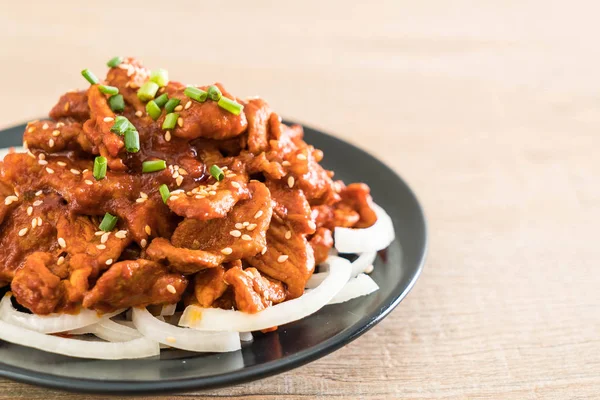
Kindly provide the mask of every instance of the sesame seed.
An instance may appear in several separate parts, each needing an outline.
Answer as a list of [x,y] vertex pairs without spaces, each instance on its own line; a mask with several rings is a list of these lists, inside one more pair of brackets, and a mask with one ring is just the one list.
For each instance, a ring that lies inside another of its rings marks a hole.
[[106,249],[106,245],[102,244],[100,244],[96,246],[98,248],[96,249],[102,250]]
[[52,136],[56,137],[60,136],[61,132],[59,130],[55,130],[52,132]]
[[241,223],[236,223],[235,226],[236,229],[243,229],[243,224]]
[[171,135],[170,131],[166,131],[165,136],[164,134],[165,141],[169,142],[171,139]]
[[66,248],[67,245],[65,239],[61,237],[59,237],[57,241],[61,248]]
[[48,144],[49,147],[52,148],[54,147],[55,143],[53,139],[49,139]]
[[64,124],[63,122],[58,122],[56,125],[57,128],[59,128],[65,125]]
[[315,222],[311,221],[308,221],[307,226],[308,224],[308,226],[311,230],[315,230],[316,229],[316,225]]
[[147,246],[147,241],[146,239],[142,239],[140,242],[141,247],[144,248]]
[[253,231],[257,226],[257,224],[250,224],[245,228],[249,231]]
[[95,236],[102,236],[104,233],[104,231],[96,231],[95,234]]
[[250,223],[247,221],[246,221],[241,224],[245,227],[249,226]]
[[252,237],[246,234],[242,235],[241,239],[247,241],[253,240],[252,239]]
[[240,237],[242,235],[240,231],[238,230],[232,230],[231,232],[230,230],[230,235],[234,237]]
[[93,181],[89,180],[85,180],[84,183],[88,185],[93,185]]
[[225,255],[229,255],[232,254],[232,250],[233,251],[230,247],[226,247],[221,250],[221,253]]
[[256,219],[260,218],[263,214],[263,212],[264,211],[260,210],[254,215],[255,220]]
[[57,261],[57,265],[62,265],[60,264],[64,263],[65,259],[64,256],[60,256]]
[[127,235],[127,231],[123,230],[121,230],[115,233],[115,237],[121,239],[125,238]]
[[263,255],[267,252],[267,248],[266,246],[261,250],[261,254]]
[[32,229],[36,227],[37,225],[37,219],[35,218],[33,218],[31,222],[31,225]]
[[178,176],[176,179],[176,183],[178,187],[179,186],[182,184],[184,178],[182,176]]
[[34,207],[30,206],[27,208],[27,212],[28,216],[31,216],[33,212],[33,208]]
[[172,175],[172,178],[176,179],[177,178],[180,176],[179,172],[176,170],[175,170]]
[[[36,158],[35,155],[34,155],[29,151],[28,150],[26,154],[32,158],[36,159],[34,158]],[[24,144],[25,145],[25,141]],[[23,146],[25,147],[27,146]]]
[[111,265],[113,263],[113,259],[109,259],[107,260],[106,260],[105,264],[107,265]]
[[302,154],[298,154],[297,157],[297,159],[302,160],[307,160],[307,159],[306,155]]
[[42,225],[42,221],[41,217],[37,217],[37,225],[40,226]]
[[169,283],[166,287],[169,292],[173,294],[177,293],[176,292],[176,290],[174,286],[170,284]]
[[101,241],[102,245],[103,244],[107,242],[110,234],[110,232],[105,232],[101,237],[100,241]]
[[102,120],[105,122],[110,122],[114,121],[114,118],[110,117],[106,117]]
[[178,111],[176,112],[183,110],[183,106],[181,105],[179,105],[175,107],[174,110],[174,111]]
[[278,262],[281,263],[285,262],[289,257],[288,255],[280,255],[277,259]]
[[48,167],[46,167],[46,169],[47,173],[52,174],[54,173],[54,170]]
[[31,133],[35,131],[35,127],[29,127],[27,131],[29,133]]
[[177,121],[177,123],[179,127],[183,127],[183,120],[180,116]]
[[289,188],[293,188],[295,181],[294,177],[293,176],[289,176],[291,177],[288,177],[287,183],[289,187]]
[[180,197],[171,195],[168,199],[168,201],[175,201],[179,199],[179,198]]
[[185,106],[184,108],[187,110],[188,109],[191,107],[192,103],[191,101],[188,101]]
[[9,205],[15,201],[18,201],[18,197],[14,196],[9,196],[5,198],[5,205]]
[[135,114],[137,117],[142,117],[143,114],[142,111],[136,111]]
[[136,203],[142,203],[146,201],[148,199],[142,198],[138,198],[137,200],[136,198]]
[[285,234],[285,239],[289,240],[290,238],[291,240],[292,233],[289,229]]
[[287,161],[283,161],[282,163],[282,166],[291,166],[291,163],[290,162],[286,160]]
[[49,127],[47,123],[45,123],[42,127],[43,130],[49,129],[47,128]]
[[146,199],[148,198],[148,195],[144,192],[140,192],[140,197]]
[[180,175],[188,175],[188,173],[185,169],[181,168],[180,167],[178,171]]
[[202,199],[206,197],[202,195],[201,195],[196,195],[195,198],[198,199]]
[[151,229],[149,225],[146,225],[145,228],[144,228],[147,235],[151,235]]
[[49,163],[45,160],[43,159],[39,159],[41,160],[38,160],[38,164],[42,165],[46,165]]
[[33,204],[34,207],[36,207],[44,203],[43,202],[42,200],[36,200]]
[[235,188],[239,189],[241,187],[239,183],[235,181],[231,182],[231,185]]
[[66,163],[62,161],[58,161],[57,164],[62,167],[65,167],[67,164]]
[[166,338],[166,340],[167,342],[171,343],[175,343],[177,341],[175,337],[170,337],[172,336]]
[[36,196],[40,196],[44,193],[42,192],[44,191],[40,190],[36,192],[35,195]]
[[39,159],[41,160],[45,160],[46,157],[44,153],[40,153],[38,156]]
[[90,170],[86,169],[85,169],[81,172],[84,174],[88,172]]
[[28,228],[25,228],[21,229],[18,233],[18,235],[22,237],[23,236],[26,234],[27,234],[28,230]]
[[71,169],[70,172],[76,175],[78,175],[82,173],[79,170],[75,169]]

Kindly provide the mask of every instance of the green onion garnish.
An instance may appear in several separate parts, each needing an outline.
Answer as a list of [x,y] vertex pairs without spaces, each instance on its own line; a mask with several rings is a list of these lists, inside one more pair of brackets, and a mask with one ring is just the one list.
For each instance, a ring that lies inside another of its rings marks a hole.
[[159,106],[157,105],[155,101],[151,100],[146,105],[146,110],[153,120],[157,120],[159,118],[161,114],[161,110]]
[[107,160],[104,156],[99,156],[94,159],[93,175],[96,180],[100,180],[104,178],[106,176],[107,168]]
[[150,81],[148,81],[141,86],[137,93],[138,98],[142,101],[148,101],[154,99],[154,98],[156,94],[159,89],[159,85],[157,83]]
[[208,96],[208,93],[200,89],[190,86],[189,86],[185,89],[184,94],[188,97],[199,102],[205,102]]
[[166,184],[162,184],[159,188],[159,191],[161,195],[163,202],[166,204],[170,196],[170,192]]
[[180,99],[172,98],[168,100],[165,106],[165,109],[167,113],[172,113],[177,106],[179,105],[180,101]]
[[154,99],[154,101],[160,108],[164,107],[168,100],[168,95],[165,93],[163,93],[163,94]]
[[208,87],[208,96],[214,101],[219,101],[222,96],[222,94],[218,87],[212,85]]
[[116,133],[120,135],[124,135],[129,128],[133,126],[127,118],[123,116],[117,116],[115,119],[114,123],[110,130],[111,132]]
[[159,69],[153,70],[150,75],[150,81],[157,83],[160,87],[163,87],[167,85],[169,81],[168,74],[169,73],[165,70],[160,68]]
[[117,87],[105,85],[99,85],[99,90],[103,93],[111,95],[115,95],[119,93],[119,89]]
[[217,181],[221,181],[224,177],[224,174],[221,168],[216,165],[212,165],[210,168],[210,173]]
[[117,94],[110,97],[108,101],[110,107],[112,111],[116,112],[120,112],[124,111],[125,105],[123,96],[121,94]]
[[140,150],[140,146],[139,135],[138,131],[134,129],[128,129],[125,133],[125,141],[124,139],[126,151],[132,153],[136,153]]
[[88,69],[85,69],[81,71],[82,76],[91,84],[97,84],[99,81],[97,77]]
[[144,173],[148,173],[160,171],[166,169],[166,161],[164,160],[153,160],[149,161],[144,161],[142,164],[142,172]]
[[166,115],[166,116],[161,129],[168,130],[172,129],[176,126],[179,115],[178,113],[170,113]]
[[112,68],[116,67],[121,64],[123,60],[122,57],[116,56],[118,57],[114,57],[107,62],[107,66]]
[[109,213],[106,213],[103,218],[99,226],[99,229],[105,232],[108,232],[113,230],[118,220],[118,217],[114,216]]
[[243,105],[240,104],[233,100],[231,100],[225,97],[220,97],[222,98],[218,101],[218,105],[222,108],[237,116],[243,109]]

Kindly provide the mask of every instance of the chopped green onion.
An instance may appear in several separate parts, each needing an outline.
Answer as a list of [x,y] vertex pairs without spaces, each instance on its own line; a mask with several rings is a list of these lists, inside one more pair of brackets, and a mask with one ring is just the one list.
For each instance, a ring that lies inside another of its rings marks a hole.
[[123,61],[122,57],[116,56],[118,57],[114,57],[107,62],[107,66],[112,68],[116,67],[122,63]]
[[148,101],[154,99],[155,96],[160,86],[156,83],[151,81],[148,81],[141,86],[137,93],[138,98],[142,101]]
[[220,97],[222,98],[218,101],[218,105],[222,108],[237,116],[243,109],[243,105],[240,104],[233,100],[231,100],[225,97]]
[[224,174],[221,168],[216,165],[212,165],[210,168],[210,172],[213,177],[218,181],[220,181],[224,178]]
[[160,87],[163,87],[167,85],[169,81],[168,74],[169,73],[165,70],[160,68],[159,69],[153,70],[150,75],[150,81],[157,83]]
[[85,69],[81,71],[82,76],[91,84],[97,84],[99,81],[97,77],[88,69]]
[[155,103],[157,102],[150,100],[146,105],[146,110],[153,120],[157,120],[160,116],[161,115],[161,111],[160,107]]
[[168,95],[165,93],[163,93],[163,94],[154,99],[154,101],[160,108],[164,107],[168,100]]
[[103,93],[111,95],[115,95],[119,93],[119,89],[117,87],[105,85],[99,85],[99,90]]
[[155,172],[160,171],[166,169],[166,161],[164,160],[153,160],[149,161],[144,161],[142,164],[142,172],[145,173]]
[[122,95],[121,94],[117,94],[110,97],[108,101],[110,107],[112,111],[116,112],[120,112],[124,111],[125,107],[124,99]]
[[213,85],[212,85],[208,87],[208,96],[214,101],[219,101],[222,96],[222,94],[218,87]]
[[166,184],[162,184],[159,188],[159,191],[161,195],[163,202],[166,204],[170,196],[170,192]]
[[140,150],[140,146],[139,135],[138,131],[134,129],[128,129],[125,133],[125,145],[126,151],[132,153],[136,153]]
[[104,156],[99,156],[95,158],[94,162],[93,171],[93,175],[96,180],[101,180],[106,176],[107,168],[107,160]]
[[105,232],[107,232],[112,231],[115,227],[118,220],[118,217],[114,216],[109,213],[105,213],[104,217],[99,226],[99,229]]
[[177,106],[179,105],[180,101],[180,99],[172,98],[168,100],[165,106],[165,109],[167,113],[172,113]]
[[117,116],[115,119],[114,123],[110,130],[111,132],[116,133],[122,136],[126,133],[126,131],[132,127],[135,131],[135,128],[126,117],[122,116]]
[[169,130],[175,128],[179,115],[178,113],[170,113],[166,115],[166,116],[162,126],[162,129]]
[[190,86],[189,86],[185,89],[184,94],[188,97],[199,102],[205,102],[208,96],[208,93],[200,89]]

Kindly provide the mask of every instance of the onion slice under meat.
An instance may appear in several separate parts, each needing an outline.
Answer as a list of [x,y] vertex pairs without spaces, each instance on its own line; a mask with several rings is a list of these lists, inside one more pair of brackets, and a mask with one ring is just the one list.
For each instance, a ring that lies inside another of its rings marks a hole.
[[358,297],[364,296],[376,291],[380,288],[373,279],[367,275],[363,274],[359,274],[358,276],[349,280],[346,284],[330,301],[328,305],[336,304],[345,302]]
[[0,320],[0,339],[12,343],[34,348],[48,352],[81,358],[116,360],[119,359],[132,359],[149,357],[159,355],[160,349],[158,343],[143,337],[129,341],[116,343],[104,342],[96,342],[84,340],[80,340],[45,334],[29,330]]
[[[360,274],[364,272],[371,266],[375,259],[377,254],[376,252],[366,252],[359,255],[357,259],[351,263],[352,268],[350,277],[353,278]],[[305,288],[312,289],[316,287],[327,277],[328,273],[326,272],[320,272],[312,275],[310,279],[307,282]]]
[[389,246],[395,238],[395,233],[392,221],[389,215],[380,207],[376,204],[373,204],[373,208],[378,218],[376,223],[372,226],[368,228],[359,229],[336,227],[334,231],[335,248],[342,253],[357,253],[379,251]]
[[133,308],[133,323],[141,334],[148,338],[172,347],[190,351],[203,352],[228,352],[241,349],[239,332],[200,332],[196,330],[174,326],[160,320],[156,318],[144,308]]
[[223,330],[239,332],[257,331],[286,324],[303,318],[316,312],[329,302],[342,288],[349,278],[351,269],[348,261],[339,257],[330,256],[326,262],[329,266],[328,275],[319,286],[298,298],[281,303],[254,314],[231,310],[226,310],[215,308],[203,308],[191,305],[186,308],[180,320],[179,325],[189,327],[203,331]]
[[113,321],[108,318],[103,318],[97,323],[84,327],[70,331],[69,334],[77,335],[78,334],[93,334],[100,338],[110,342],[127,342],[144,336],[135,329]]
[[41,333],[53,333],[69,331],[97,323],[103,318],[109,318],[122,312],[124,310],[120,310],[111,313],[100,315],[95,311],[87,309],[82,309],[76,314],[57,314],[41,315],[29,314],[16,310],[11,303],[11,295],[9,291],[0,302],[0,318],[8,323]]

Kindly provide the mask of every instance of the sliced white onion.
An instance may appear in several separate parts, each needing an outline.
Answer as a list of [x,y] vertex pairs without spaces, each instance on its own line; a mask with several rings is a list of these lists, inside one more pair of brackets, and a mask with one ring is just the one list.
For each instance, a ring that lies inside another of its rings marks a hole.
[[241,332],[239,333],[240,337],[240,340],[243,342],[249,342],[253,340],[253,336],[251,332]]
[[146,337],[155,341],[177,348],[190,351],[205,352],[227,352],[241,349],[239,335],[237,332],[201,332],[186,328],[177,327],[161,321],[154,317],[144,308],[133,308],[133,321],[138,331]]
[[53,333],[70,331],[96,323],[103,318],[109,318],[124,311],[120,310],[100,316],[96,311],[82,308],[78,314],[61,314],[57,313],[40,316],[42,315],[29,314],[18,311],[14,308],[10,300],[11,296],[7,293],[0,302],[0,319],[12,324],[26,328],[41,333]]
[[[377,253],[375,252],[367,252],[359,255],[359,256],[355,261],[351,263],[351,278],[355,277],[359,274],[367,271],[370,266],[372,270],[372,264],[376,257]],[[308,289],[312,289],[316,287],[321,284],[323,280],[327,277],[328,273],[326,272],[320,272],[312,275],[307,282],[305,287]]]
[[100,322],[81,328],[70,331],[69,334],[93,334],[100,338],[110,342],[124,342],[143,337],[136,329],[129,327],[113,321],[108,318],[103,318]]
[[175,313],[177,304],[169,304],[162,306],[162,308],[160,314],[160,316],[171,316]]
[[109,359],[113,360],[124,359],[144,358],[159,355],[159,348],[158,343],[143,337],[131,341],[115,343],[105,342],[97,342],[67,338],[32,331],[0,320],[0,339],[9,342],[53,353],[81,358],[102,359]]
[[349,280],[346,284],[331,300],[327,305],[342,303],[358,297],[364,296],[376,291],[380,288],[373,279],[367,275],[363,274],[359,274],[358,276]]
[[340,253],[357,253],[379,251],[389,246],[395,238],[395,233],[392,221],[388,214],[380,207],[376,204],[373,204],[373,208],[378,218],[376,223],[372,227],[361,229],[346,228],[336,227],[334,231],[335,247]]
[[328,275],[319,286],[298,298],[281,303],[254,314],[231,310],[226,310],[215,308],[202,308],[191,305],[186,308],[179,323],[180,326],[185,326],[204,331],[212,331],[221,330],[243,332],[262,330],[296,321],[316,312],[330,301],[342,288],[349,278],[351,269],[348,261],[342,258],[330,256],[326,262],[330,266]]

